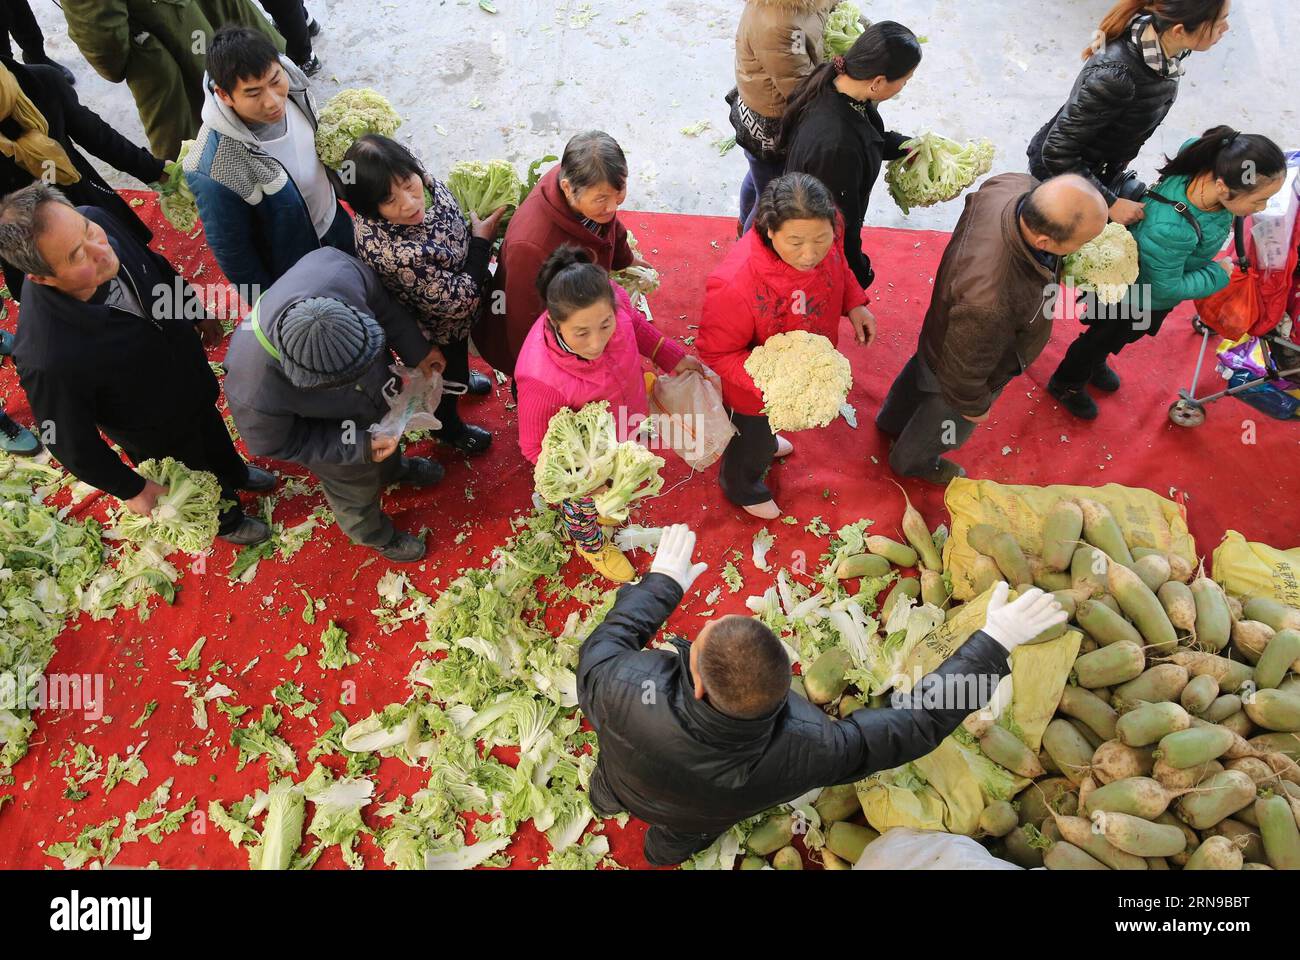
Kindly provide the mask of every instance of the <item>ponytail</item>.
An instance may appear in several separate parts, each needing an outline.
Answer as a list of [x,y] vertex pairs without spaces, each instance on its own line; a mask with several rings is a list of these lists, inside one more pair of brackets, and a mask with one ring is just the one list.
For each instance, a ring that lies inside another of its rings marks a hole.
[[590,251],[575,245],[565,244],[556,249],[543,265],[536,279],[536,287],[544,302],[553,326],[563,322],[574,312],[604,301],[613,306],[614,300],[608,273],[596,263]]
[[1234,197],[1241,191],[1250,192],[1260,183],[1285,174],[1286,157],[1276,143],[1262,135],[1240,133],[1225,124],[1208,130],[1198,139],[1190,143],[1160,169],[1161,177],[1186,176],[1190,179],[1208,173],[1228,187]]
[[883,21],[873,24],[859,36],[847,53],[819,65],[799,86],[790,99],[782,119],[779,149],[783,152],[787,149],[795,131],[813,101],[832,85],[837,76],[843,74],[857,80],[869,80],[880,75],[892,82],[911,73],[920,62],[922,55],[920,43],[911,29],[892,21]]
[[1126,0],[1119,0],[1104,17],[1094,35],[1094,42],[1083,50],[1082,59],[1087,60],[1110,42],[1122,36],[1136,17],[1144,13],[1151,14],[1156,31],[1161,33],[1173,26],[1180,25],[1190,34],[1199,32],[1214,24],[1222,15],[1226,0]]

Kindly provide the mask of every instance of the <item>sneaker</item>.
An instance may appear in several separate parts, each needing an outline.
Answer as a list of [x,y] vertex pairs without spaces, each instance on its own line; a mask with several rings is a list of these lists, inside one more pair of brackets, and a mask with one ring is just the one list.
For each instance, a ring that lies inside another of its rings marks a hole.
[[906,476],[914,477],[939,486],[945,486],[954,479],[967,477],[967,473],[962,466],[946,458],[940,457],[935,468],[929,472],[914,474],[906,474]]
[[0,409],[0,450],[12,456],[32,456],[44,449],[39,439],[29,430],[21,426]]
[[270,527],[262,520],[244,515],[236,527],[227,533],[219,534],[219,538],[232,544],[242,546],[258,544],[270,538],[272,532]]
[[298,65],[306,77],[312,77],[321,72],[322,65],[317,55],[313,55],[310,59]]
[[617,583],[627,583],[634,579],[635,571],[631,564],[623,553],[612,544],[606,544],[599,553],[589,553],[579,548],[577,552],[590,563],[595,571],[610,580]]
[[778,519],[781,515],[781,510],[774,500],[770,500],[759,504],[742,506],[744,510],[751,515],[761,519],[767,520]]
[[399,563],[409,563],[416,562],[424,558],[426,551],[426,546],[420,538],[405,532],[397,532],[391,542],[384,547],[375,549],[387,560]]
[[14,334],[4,331],[0,331],[0,357],[3,357],[12,355],[14,340]]
[[1093,373],[1088,382],[1098,389],[1108,393],[1114,393],[1119,389],[1121,382],[1119,375],[1104,361]]
[[494,383],[493,379],[480,373],[472,371],[468,377],[467,390],[468,395],[483,396],[491,394],[493,390]]
[[248,479],[240,489],[248,492],[263,493],[274,490],[278,482],[276,475],[270,472],[249,464],[248,469]]
[[483,428],[470,424],[461,424],[460,429],[453,432],[439,431],[434,434],[439,441],[452,447],[467,455],[476,455],[484,452],[490,447],[492,440],[492,434]]
[[1048,389],[1051,394],[1059,400],[1066,410],[1076,417],[1085,420],[1095,420],[1098,415],[1098,409],[1095,402],[1082,387],[1069,387],[1052,378],[1049,382]]
[[403,457],[403,469],[396,481],[401,484],[418,487],[432,486],[442,480],[445,474],[445,470],[441,464],[426,458],[417,457],[407,458]]

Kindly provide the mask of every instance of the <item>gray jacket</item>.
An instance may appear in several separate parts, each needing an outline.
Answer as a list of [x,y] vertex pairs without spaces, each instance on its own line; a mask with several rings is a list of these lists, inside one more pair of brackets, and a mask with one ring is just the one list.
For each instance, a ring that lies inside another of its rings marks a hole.
[[[383,350],[360,380],[350,386],[306,391],[291,385],[277,360],[259,342],[250,322],[245,321],[232,336],[224,365],[227,371],[224,385],[229,409],[250,454],[311,466],[318,464],[360,464],[371,462],[367,428],[381,419],[388,409],[383,390],[391,378],[389,350]],[[313,297],[334,297],[375,318],[386,334],[387,344],[407,366],[417,366],[431,350],[414,319],[386,292],[374,270],[342,252],[327,246],[307,254],[264,293],[257,306],[259,325],[270,343],[279,349],[279,323],[287,308],[297,301]]]

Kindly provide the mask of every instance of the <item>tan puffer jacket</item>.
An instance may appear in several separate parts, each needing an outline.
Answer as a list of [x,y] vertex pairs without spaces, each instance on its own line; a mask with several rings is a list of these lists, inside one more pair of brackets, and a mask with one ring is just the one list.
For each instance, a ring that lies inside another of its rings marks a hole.
[[822,61],[825,23],[838,0],[747,0],[737,32],[735,73],[737,88],[741,98],[752,111],[770,118],[778,118],[783,114],[788,99],[804,78]]

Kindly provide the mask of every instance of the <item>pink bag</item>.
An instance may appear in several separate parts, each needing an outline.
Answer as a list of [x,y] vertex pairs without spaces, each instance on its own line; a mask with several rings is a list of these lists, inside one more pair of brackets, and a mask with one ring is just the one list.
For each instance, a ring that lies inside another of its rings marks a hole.
[[657,377],[650,398],[650,409],[657,431],[659,449],[673,449],[692,469],[705,470],[719,459],[737,431],[730,419],[717,388],[700,373],[690,370],[680,374]]

